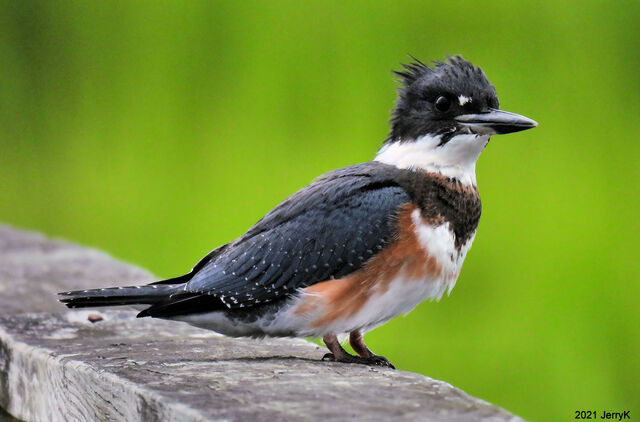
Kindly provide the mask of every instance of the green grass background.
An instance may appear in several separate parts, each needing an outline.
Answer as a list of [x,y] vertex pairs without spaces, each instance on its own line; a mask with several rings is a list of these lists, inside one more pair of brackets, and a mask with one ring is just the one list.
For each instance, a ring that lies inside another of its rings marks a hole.
[[638,254],[639,215],[640,1],[550,1],[444,2],[298,1],[73,2],[24,0],[0,2],[0,221],[95,246],[166,277],[183,273],[209,250],[240,235],[273,206],[324,171],[371,159],[387,132],[388,113],[396,96],[391,71],[411,53],[426,61],[458,53],[482,67],[496,87],[504,109],[527,115],[541,123],[535,130],[494,138],[478,163],[478,181],[483,200],[483,216],[475,242],[453,294],[438,303],[426,303],[366,336],[371,347],[401,368],[442,379],[524,417],[542,421],[573,419],[575,410],[630,410],[640,416],[640,296]]

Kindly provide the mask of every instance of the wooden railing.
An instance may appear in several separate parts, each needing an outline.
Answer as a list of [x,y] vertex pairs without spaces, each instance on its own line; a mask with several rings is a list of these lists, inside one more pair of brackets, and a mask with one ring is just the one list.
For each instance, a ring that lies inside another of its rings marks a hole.
[[502,409],[470,396],[449,384],[414,373],[356,365],[321,362],[324,351],[308,341],[292,339],[233,339],[176,322],[135,318],[134,310],[67,310],[55,300],[58,291],[118,284],[128,285],[154,279],[149,273],[118,261],[101,252],[60,241],[52,241],[41,235],[0,226],[0,406],[22,421],[204,421],[208,420],[267,421],[341,420],[517,421],[522,420]]

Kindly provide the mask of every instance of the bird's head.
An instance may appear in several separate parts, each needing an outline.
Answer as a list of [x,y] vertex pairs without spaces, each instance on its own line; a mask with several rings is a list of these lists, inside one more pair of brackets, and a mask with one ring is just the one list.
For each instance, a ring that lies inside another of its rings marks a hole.
[[496,91],[481,69],[459,56],[455,56],[429,66],[414,58],[414,62],[404,65],[404,70],[394,72],[400,79],[401,85],[391,120],[391,131],[376,159],[403,168],[422,168],[439,172],[450,177],[457,177],[463,182],[475,183],[475,162],[487,143],[491,135],[521,131],[538,126],[535,121],[520,115],[500,110]]

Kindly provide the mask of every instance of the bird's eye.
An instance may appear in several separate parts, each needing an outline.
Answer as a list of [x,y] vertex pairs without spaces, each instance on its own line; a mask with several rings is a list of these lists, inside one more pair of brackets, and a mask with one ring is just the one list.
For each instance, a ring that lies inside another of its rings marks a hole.
[[443,112],[447,112],[450,108],[451,104],[449,99],[444,96],[440,96],[436,99],[435,103],[435,107],[438,111]]

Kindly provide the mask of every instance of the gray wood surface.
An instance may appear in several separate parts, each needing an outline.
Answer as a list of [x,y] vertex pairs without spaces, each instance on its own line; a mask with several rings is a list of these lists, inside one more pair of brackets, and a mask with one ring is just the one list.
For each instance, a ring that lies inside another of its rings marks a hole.
[[[300,339],[233,339],[175,322],[136,318],[132,310],[90,310],[68,311],[56,305],[54,292],[71,288],[84,288],[116,283],[129,284],[134,280],[152,279],[148,273],[112,259],[103,253],[0,226],[0,406],[23,421],[85,421],[100,420],[135,421],[271,421],[335,421],[349,419],[361,421],[518,421],[523,420],[502,409],[470,396],[446,383],[408,372],[319,361],[325,351],[313,344]],[[87,315],[97,313],[103,317],[102,322],[90,323]]]

